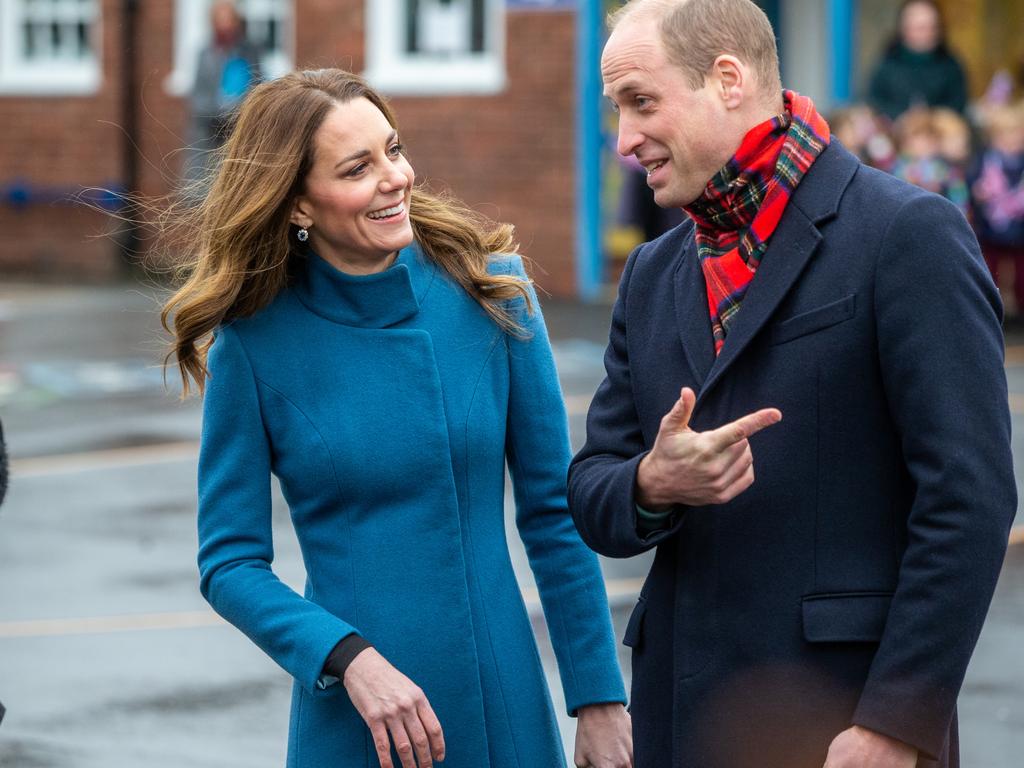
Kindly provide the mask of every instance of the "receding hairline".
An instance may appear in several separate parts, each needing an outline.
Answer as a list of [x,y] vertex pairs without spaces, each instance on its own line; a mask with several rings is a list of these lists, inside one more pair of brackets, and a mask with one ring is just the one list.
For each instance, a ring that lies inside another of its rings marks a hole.
[[[699,87],[711,66],[716,53],[736,56],[753,71],[757,85],[763,96],[773,99],[782,88],[775,32],[763,10],[751,0],[732,0],[723,3],[725,18],[717,14],[718,23],[712,22],[706,38],[688,39],[680,25],[685,10],[695,0],[631,0],[608,15],[606,20],[610,37],[623,25],[652,24],[657,28],[659,40],[669,61],[678,66],[686,73],[692,87]],[[709,2],[700,1],[694,13],[711,10]],[[738,24],[734,30],[729,23]]]
[[687,3],[690,0],[633,0],[608,14],[606,22],[608,28],[611,32],[624,21],[637,21],[653,17],[659,20],[661,15],[657,11],[666,12]]

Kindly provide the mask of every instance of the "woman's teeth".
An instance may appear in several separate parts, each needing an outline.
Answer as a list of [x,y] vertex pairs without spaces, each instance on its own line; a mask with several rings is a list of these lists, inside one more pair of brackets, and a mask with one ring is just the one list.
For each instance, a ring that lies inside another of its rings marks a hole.
[[378,219],[385,218],[397,215],[404,211],[404,204],[399,204],[390,208],[384,209],[367,214],[370,219]]

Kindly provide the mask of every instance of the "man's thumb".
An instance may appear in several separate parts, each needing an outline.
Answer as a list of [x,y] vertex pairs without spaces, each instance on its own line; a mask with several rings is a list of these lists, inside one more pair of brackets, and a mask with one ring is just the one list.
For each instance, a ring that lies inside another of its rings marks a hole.
[[665,421],[665,426],[675,431],[682,431],[688,429],[689,425],[689,421],[696,401],[696,396],[692,389],[685,387],[681,389],[679,398],[666,416]]

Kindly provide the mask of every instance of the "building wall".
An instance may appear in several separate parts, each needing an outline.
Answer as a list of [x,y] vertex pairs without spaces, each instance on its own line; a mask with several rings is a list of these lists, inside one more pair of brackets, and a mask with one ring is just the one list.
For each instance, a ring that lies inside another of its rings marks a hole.
[[[67,196],[80,185],[102,187],[116,185],[121,177],[120,134],[116,126],[120,109],[119,54],[116,24],[108,23],[101,35],[102,82],[98,93],[84,96],[0,96],[0,193],[4,193],[0,205],[0,269],[5,275],[27,273],[93,279],[109,277],[119,270],[117,250],[107,236],[118,224],[108,216],[72,204]],[[119,9],[118,0],[103,0],[100,11],[108,22],[116,19]],[[19,204],[11,202],[12,195],[21,199],[20,193],[30,194],[34,202]]]
[[499,95],[444,99],[403,97],[393,100],[418,178],[449,189],[486,216],[515,224],[523,253],[535,261],[534,277],[543,289],[557,295],[575,294],[575,256],[574,65],[574,15],[563,12],[509,12],[507,19],[507,89]]
[[[506,17],[508,88],[494,96],[404,97],[392,99],[418,179],[449,190],[490,217],[514,223],[525,254],[535,260],[538,280],[545,290],[562,295],[574,293],[574,36],[574,14],[569,11],[512,11]],[[122,179],[122,140],[120,7],[116,0],[103,0],[102,46],[103,78],[99,94],[78,97],[14,98],[0,96],[0,109],[12,118],[0,122],[0,188],[20,178],[33,187],[116,186]],[[0,242],[0,272],[33,271],[71,278],[93,278],[117,275],[121,262],[114,239],[99,236],[118,228],[114,218],[65,204],[49,205],[34,203],[22,208],[0,203],[0,225],[6,235]],[[167,92],[166,81],[173,65],[174,2],[139,3],[138,108],[139,112],[140,190],[146,196],[160,196],[170,191],[180,172],[187,114],[185,100]],[[339,66],[361,71],[364,65],[364,0],[296,0],[294,18],[295,64],[301,68]]]

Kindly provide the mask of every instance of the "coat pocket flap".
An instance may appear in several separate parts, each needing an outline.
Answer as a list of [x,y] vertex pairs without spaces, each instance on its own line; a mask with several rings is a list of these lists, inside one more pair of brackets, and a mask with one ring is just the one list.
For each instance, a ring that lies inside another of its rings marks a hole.
[[777,323],[771,330],[771,344],[780,344],[815,332],[836,325],[854,316],[856,307],[856,295],[854,294],[834,302],[802,313]]
[[623,644],[631,648],[635,649],[639,648],[642,636],[642,629],[643,621],[646,610],[646,603],[645,599],[641,598],[634,608],[628,621],[623,638]]
[[802,615],[804,639],[809,642],[878,642],[881,638],[887,620],[892,594],[888,592],[860,592],[807,596],[802,599]]

